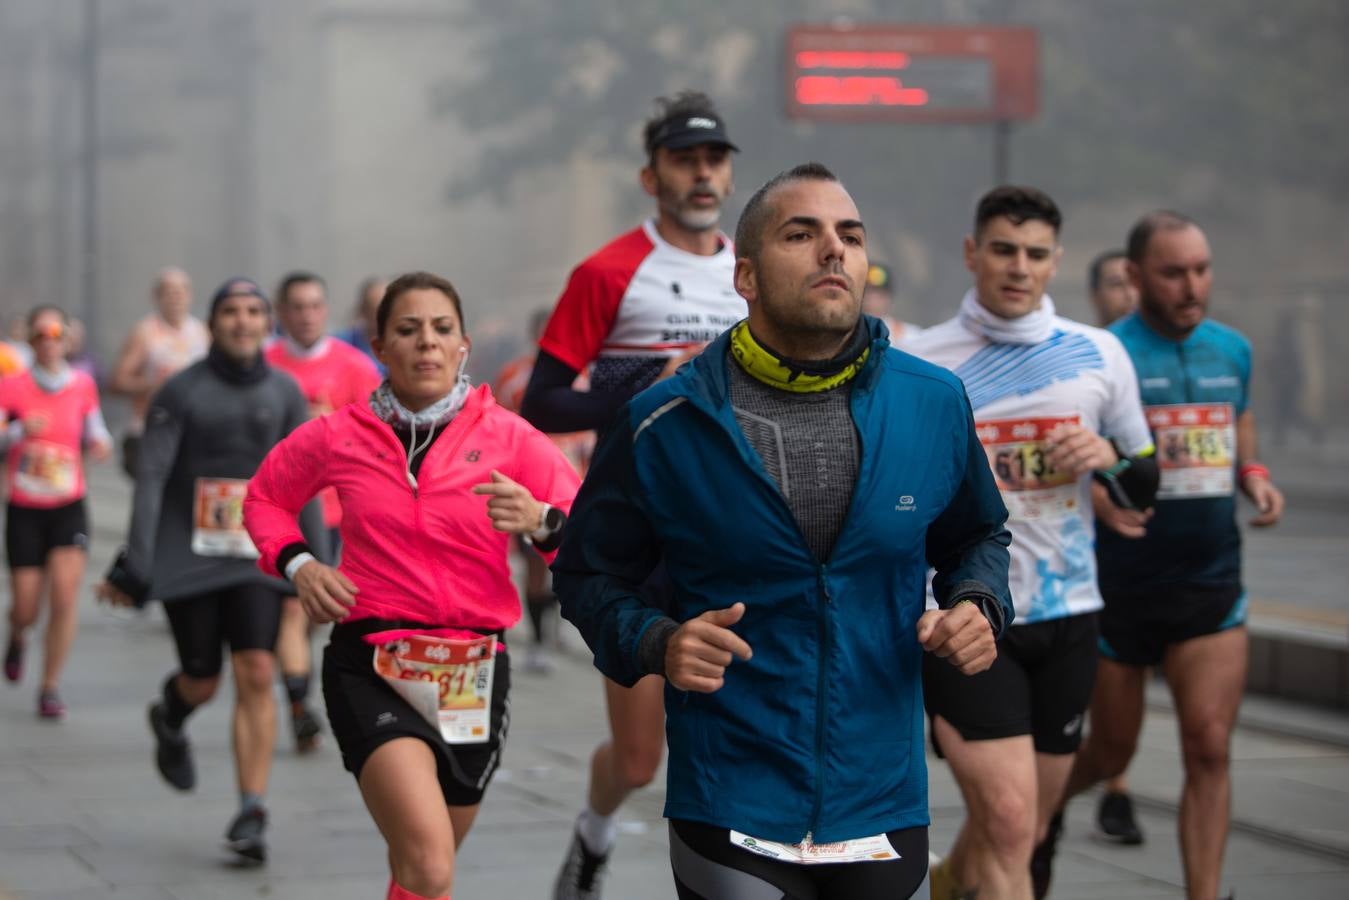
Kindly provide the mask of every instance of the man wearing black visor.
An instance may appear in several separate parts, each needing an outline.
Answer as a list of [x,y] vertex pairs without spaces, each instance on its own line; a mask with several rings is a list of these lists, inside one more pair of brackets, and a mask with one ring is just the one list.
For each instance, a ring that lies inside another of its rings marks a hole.
[[[640,171],[640,185],[656,202],[656,215],[601,248],[574,269],[540,340],[537,361],[522,403],[522,415],[540,430],[556,433],[606,429],[629,398],[669,375],[747,313],[746,302],[735,292],[733,243],[718,227],[723,205],[733,188],[731,154],[739,149],[729,139],[724,120],[708,97],[695,91],[657,100],[657,114],[643,126],[647,162]],[[586,809],[579,815],[572,844],[555,886],[554,897],[563,900],[591,900],[600,896],[600,878],[614,840],[617,810],[628,794],[652,781],[664,751],[663,678],[649,675],[629,689],[604,680],[612,735],[593,755]],[[668,602],[667,580],[659,569],[643,588],[648,604],[663,608]],[[582,392],[572,386],[579,373],[589,368],[590,390]]]

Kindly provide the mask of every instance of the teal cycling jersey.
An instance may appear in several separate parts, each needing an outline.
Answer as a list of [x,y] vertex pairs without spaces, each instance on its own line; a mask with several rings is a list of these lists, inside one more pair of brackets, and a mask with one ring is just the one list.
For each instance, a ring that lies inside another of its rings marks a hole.
[[1110,326],[1130,355],[1139,378],[1140,393],[1154,436],[1161,479],[1157,504],[1144,539],[1127,539],[1103,527],[1097,533],[1098,572],[1103,589],[1184,584],[1239,586],[1241,538],[1236,522],[1236,420],[1248,407],[1252,348],[1245,337],[1230,327],[1206,319],[1181,342],[1158,334],[1136,313]]

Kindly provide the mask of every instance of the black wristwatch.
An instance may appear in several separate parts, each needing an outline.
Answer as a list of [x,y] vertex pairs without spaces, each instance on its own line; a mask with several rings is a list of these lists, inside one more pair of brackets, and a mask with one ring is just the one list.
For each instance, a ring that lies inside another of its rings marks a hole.
[[544,509],[541,528],[532,533],[531,537],[537,541],[543,541],[556,534],[561,530],[566,521],[566,516],[562,509],[544,503]]

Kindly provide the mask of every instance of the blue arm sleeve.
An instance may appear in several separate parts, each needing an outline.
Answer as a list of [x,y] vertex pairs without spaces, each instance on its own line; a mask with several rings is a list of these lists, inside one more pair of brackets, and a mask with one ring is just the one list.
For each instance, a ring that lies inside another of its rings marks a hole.
[[964,406],[964,429],[958,440],[963,446],[964,473],[950,503],[929,527],[926,543],[927,562],[934,568],[933,591],[939,606],[944,609],[965,598],[973,600],[985,614],[998,637],[1012,621],[1014,614],[1009,585],[1009,575],[1011,534],[1005,526],[1007,512],[976,434],[972,413],[966,400]]
[[554,588],[560,600],[562,615],[576,626],[594,654],[595,667],[620,685],[630,686],[646,673],[639,661],[641,638],[651,626],[666,618],[660,610],[647,606],[641,598],[640,585],[647,579],[662,557],[660,541],[642,504],[634,463],[633,432],[626,407],[613,428],[601,439],[585,480],[572,507],[554,566]]

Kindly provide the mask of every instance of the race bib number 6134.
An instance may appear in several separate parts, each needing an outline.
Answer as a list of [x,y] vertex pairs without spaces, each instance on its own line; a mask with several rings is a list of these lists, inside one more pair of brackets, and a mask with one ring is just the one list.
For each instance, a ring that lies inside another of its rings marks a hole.
[[1021,520],[1064,517],[1075,512],[1079,504],[1077,480],[1071,473],[1055,469],[1047,459],[1046,437],[1058,426],[1065,423],[1080,424],[1079,416],[1070,416],[987,420],[976,422],[976,430],[1011,518]]

